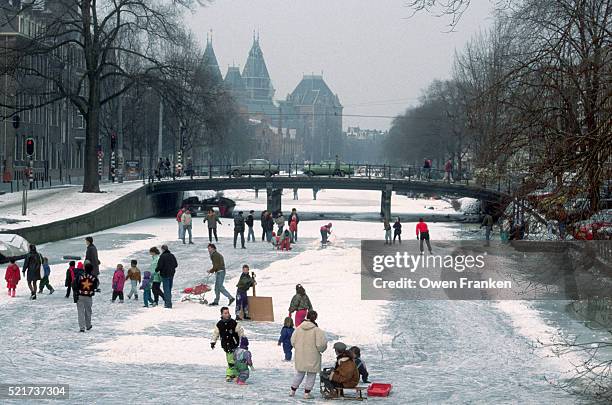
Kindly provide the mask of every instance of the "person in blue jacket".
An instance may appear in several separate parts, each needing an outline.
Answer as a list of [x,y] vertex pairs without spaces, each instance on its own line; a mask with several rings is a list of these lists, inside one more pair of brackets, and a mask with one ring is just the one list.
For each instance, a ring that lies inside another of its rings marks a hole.
[[286,317],[285,319],[283,329],[282,327],[280,337],[278,343],[279,347],[282,344],[285,357],[285,361],[291,361],[292,357],[292,350],[291,337],[294,331],[294,326],[293,321],[291,317]]

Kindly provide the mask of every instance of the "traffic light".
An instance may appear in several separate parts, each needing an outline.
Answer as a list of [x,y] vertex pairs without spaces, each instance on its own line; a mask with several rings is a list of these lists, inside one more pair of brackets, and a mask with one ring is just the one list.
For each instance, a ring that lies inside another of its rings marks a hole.
[[33,155],[34,155],[35,150],[35,146],[34,139],[32,138],[27,138],[26,141],[26,154],[31,157]]
[[115,150],[116,146],[117,137],[116,133],[113,132],[111,135],[111,150]]
[[13,122],[12,124],[14,129],[18,129],[20,125],[20,117],[19,115],[15,115],[14,117],[13,115]]

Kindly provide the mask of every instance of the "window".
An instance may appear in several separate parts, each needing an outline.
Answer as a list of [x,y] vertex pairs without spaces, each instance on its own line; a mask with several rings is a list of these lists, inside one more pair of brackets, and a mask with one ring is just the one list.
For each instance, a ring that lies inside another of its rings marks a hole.
[[73,128],[78,129],[84,129],[85,127],[84,117],[83,116],[78,109],[75,112],[73,127]]

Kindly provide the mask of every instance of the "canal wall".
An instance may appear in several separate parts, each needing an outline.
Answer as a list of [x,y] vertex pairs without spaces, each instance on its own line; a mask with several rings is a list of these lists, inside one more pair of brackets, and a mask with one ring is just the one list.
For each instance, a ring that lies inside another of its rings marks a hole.
[[[141,187],[120,197],[104,206],[85,214],[31,227],[0,231],[0,233],[11,233],[20,235],[30,243],[39,244],[56,241],[93,233],[140,220],[177,211],[183,199],[183,192],[149,195],[146,187]],[[70,211],[71,202],[66,200],[66,211]]]

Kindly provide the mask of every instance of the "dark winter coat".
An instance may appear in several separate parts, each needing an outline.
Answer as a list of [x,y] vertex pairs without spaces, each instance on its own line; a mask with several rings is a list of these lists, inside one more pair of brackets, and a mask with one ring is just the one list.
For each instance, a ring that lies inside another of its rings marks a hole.
[[225,352],[230,353],[234,351],[239,345],[240,337],[244,335],[242,327],[238,324],[236,320],[230,318],[227,320],[221,319],[216,325],[215,333],[213,336],[213,341],[216,341],[217,334],[221,340],[221,346]]
[[28,273],[26,275],[27,281],[36,281],[42,279],[41,275],[42,261],[42,255],[33,248],[26,256],[24,260],[24,264],[22,270],[23,273]]
[[265,231],[272,231],[274,228],[274,221],[271,215],[267,215],[263,223],[263,227]]
[[240,279],[239,280],[237,284],[237,289],[240,291],[246,292],[254,285],[254,281],[252,277],[251,277],[249,273],[241,273]]
[[75,267],[71,266],[66,270],[65,285],[65,287],[71,286],[75,278]]
[[398,234],[397,235],[401,234],[402,226],[400,222],[395,222],[393,226],[394,230],[394,234]]
[[237,214],[234,218],[234,232],[244,232],[245,228],[245,220],[243,216],[239,214]]
[[73,297],[75,304],[78,300],[79,296],[84,296],[93,297],[95,294],[95,292],[99,285],[99,281],[97,277],[91,273],[88,273],[82,270],[77,270],[74,281],[73,286],[73,290],[74,292]]
[[85,260],[87,260],[91,263],[93,267],[92,274],[97,277],[99,274],[99,265],[101,264],[98,257],[98,252],[96,246],[92,243],[87,247],[86,251]]
[[160,256],[157,264],[156,271],[160,273],[161,277],[165,278],[174,276],[176,268],[178,267],[177,261],[174,255],[169,251],[163,251]]
[[306,294],[302,295],[296,293],[292,299],[290,304],[289,311],[291,313],[299,310],[306,309],[310,312],[312,310],[312,306],[308,296]]
[[368,382],[369,373],[366,366],[365,362],[359,358],[355,358],[355,363],[358,369],[359,373],[362,378],[362,380],[364,383]]
[[224,271],[225,269],[224,259],[222,255],[217,251],[215,250],[210,256],[212,262],[213,268],[212,266],[213,273],[215,273],[219,271]]
[[252,214],[249,214],[246,219],[245,222],[248,227],[253,227],[254,223],[254,218]]

